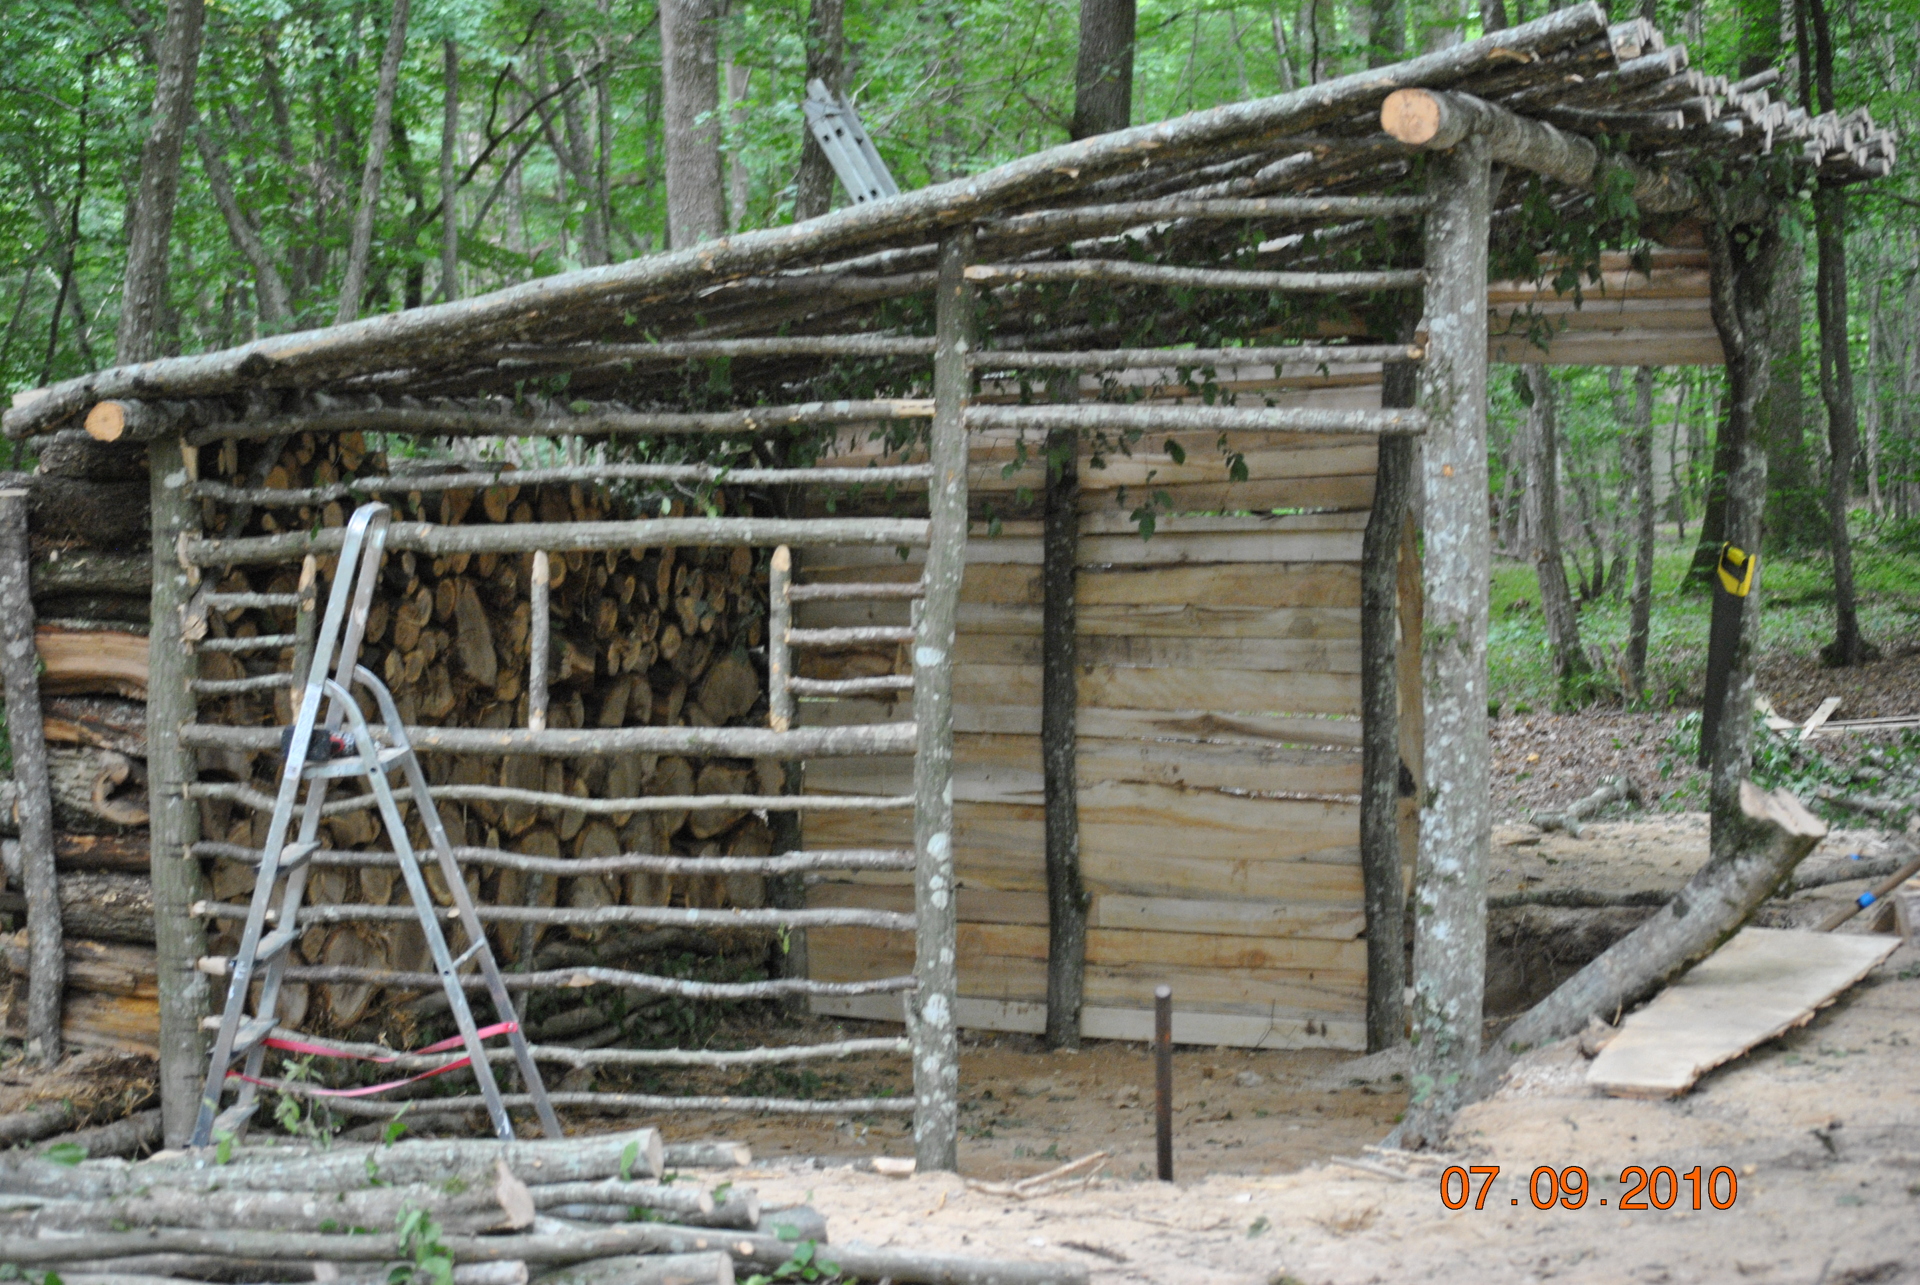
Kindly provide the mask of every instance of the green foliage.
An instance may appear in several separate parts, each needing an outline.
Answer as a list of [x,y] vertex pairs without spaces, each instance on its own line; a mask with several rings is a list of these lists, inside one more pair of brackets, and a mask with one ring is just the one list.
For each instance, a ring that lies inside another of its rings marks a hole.
[[390,1285],[453,1285],[453,1261],[451,1253],[441,1241],[441,1226],[426,1211],[408,1208],[402,1211],[396,1230],[401,1243],[401,1252],[411,1260],[411,1264],[400,1264],[391,1269],[388,1278]]
[[70,1167],[77,1166],[87,1158],[87,1150],[82,1144],[72,1142],[56,1143],[42,1151],[42,1157],[57,1164]]
[[768,1274],[757,1273],[748,1277],[744,1285],[771,1285],[784,1281],[824,1281],[838,1279],[840,1274],[837,1265],[818,1255],[818,1246],[814,1240],[806,1240],[797,1244],[789,1258]]

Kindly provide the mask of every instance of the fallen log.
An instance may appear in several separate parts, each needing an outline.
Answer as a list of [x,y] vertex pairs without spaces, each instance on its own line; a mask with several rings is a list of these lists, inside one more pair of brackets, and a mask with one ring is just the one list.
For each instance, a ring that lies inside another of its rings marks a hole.
[[1515,1056],[1533,1047],[1580,1032],[1591,1016],[1610,1021],[1620,1009],[1648,995],[1674,975],[1710,953],[1741,927],[1826,834],[1826,826],[1785,790],[1767,794],[1749,780],[1741,782],[1736,834],[1725,858],[1707,862],[1661,911],[1591,962],[1511,1025],[1483,1056],[1475,1071],[1480,1096],[1486,1093]]
[[1576,840],[1582,837],[1581,822],[1615,802],[1642,803],[1642,795],[1638,787],[1630,777],[1608,779],[1601,787],[1558,813],[1534,813],[1530,818],[1533,824],[1544,832],[1563,830]]
[[664,1150],[664,1162],[668,1169],[691,1168],[721,1168],[742,1167],[752,1163],[752,1150],[748,1144],[723,1141],[666,1144]]
[[[138,1197],[97,1200],[50,1200],[29,1214],[5,1222],[10,1235],[144,1228],[219,1230],[236,1226],[269,1227],[282,1232],[317,1232],[344,1226],[394,1226],[408,1209],[428,1212],[445,1230],[469,1233],[522,1227],[531,1221],[531,1208],[510,1209],[511,1195],[502,1195],[495,1184],[464,1185],[444,1178],[435,1182],[338,1191],[186,1191],[159,1183]],[[509,1175],[513,1187],[523,1194],[527,1189]]]
[[[0,1116],[0,1145],[15,1145],[36,1142],[67,1130],[80,1115],[70,1100],[37,1103],[23,1110]],[[25,938],[24,929],[19,936]]]
[[695,1184],[663,1185],[639,1184],[615,1178],[596,1182],[573,1182],[544,1184],[534,1189],[535,1207],[545,1210],[564,1205],[613,1206],[621,1207],[623,1219],[631,1208],[643,1208],[652,1212],[672,1213],[679,1217],[708,1215],[715,1212],[716,1202],[707,1190]]
[[543,1273],[534,1279],[538,1285],[733,1285],[736,1279],[732,1259],[727,1253],[709,1252],[681,1255],[623,1256],[590,1260],[555,1271]]
[[54,1138],[48,1145],[69,1144],[80,1147],[88,1158],[128,1157],[160,1148],[163,1138],[163,1123],[160,1108],[137,1112],[113,1122],[64,1134]]

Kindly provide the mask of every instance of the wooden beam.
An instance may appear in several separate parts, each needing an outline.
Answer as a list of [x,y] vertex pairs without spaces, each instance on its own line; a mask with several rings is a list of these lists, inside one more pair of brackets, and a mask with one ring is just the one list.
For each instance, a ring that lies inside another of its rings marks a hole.
[[1428,361],[1422,368],[1420,399],[1431,421],[1422,461],[1424,496],[1424,769],[1427,786],[1422,803],[1415,899],[1412,1101],[1402,1129],[1405,1138],[1436,1138],[1466,1096],[1480,1045],[1485,966],[1487,862],[1491,833],[1487,712],[1490,534],[1486,516],[1488,465],[1486,426],[1486,291],[1492,150],[1484,135],[1473,134],[1438,156],[1428,175],[1439,202],[1426,223]]
[[1291,293],[1350,293],[1412,288],[1421,285],[1421,270],[1330,272],[1255,271],[1185,267],[1118,260],[1078,259],[1027,263],[976,265],[968,269],[968,280],[978,285],[999,286],[1027,283],[1092,281],[1112,284]]
[[1309,220],[1365,218],[1401,218],[1422,216],[1432,205],[1428,197],[1375,197],[1289,197],[1238,199],[1175,198],[1028,212],[985,221],[978,230],[982,239],[1087,236],[1144,225],[1179,220]]

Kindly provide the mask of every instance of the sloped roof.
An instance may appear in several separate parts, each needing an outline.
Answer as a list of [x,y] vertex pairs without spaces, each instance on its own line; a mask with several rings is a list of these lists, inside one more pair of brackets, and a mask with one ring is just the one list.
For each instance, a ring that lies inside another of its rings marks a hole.
[[[1013,260],[1140,224],[1138,211],[1103,219],[1099,207],[1142,201],[1367,194],[1406,190],[1417,151],[1381,132],[1380,104],[1395,89],[1422,88],[1461,92],[1624,151],[1646,172],[1681,171],[1703,159],[1789,154],[1833,182],[1859,181],[1891,172],[1894,140],[1861,113],[1813,118],[1770,95],[1767,75],[1737,84],[1688,70],[1686,53],[1641,19],[1612,25],[1590,1],[1451,49],[1264,99],[1240,102],[1045,150],[979,174],[787,226],[765,229],[608,266],[555,275],[478,297],[264,339],[228,350],[104,370],[17,398],[4,426],[12,438],[52,432],[102,398],[177,399],[250,395],[270,402],[304,394],[511,395],[530,374],[570,371],[573,393],[643,403],[671,398],[677,383],[659,378],[657,366],[556,351],[579,344],[873,329],[876,303],[929,290],[938,235],[969,222],[980,227],[982,255]],[[1156,249],[1170,259],[1209,263],[1211,247],[1240,244],[1241,228],[1223,242],[1220,224],[1163,210],[1155,216]],[[1311,261],[1325,243],[1298,235],[1317,221],[1295,212],[1254,220],[1264,236],[1258,267]],[[793,378],[794,358],[736,363],[735,390]],[[1081,210],[1077,221],[1010,218],[1042,210]],[[1676,209],[1672,195],[1643,184],[1656,207]],[[1031,324],[1003,309],[996,328]]]

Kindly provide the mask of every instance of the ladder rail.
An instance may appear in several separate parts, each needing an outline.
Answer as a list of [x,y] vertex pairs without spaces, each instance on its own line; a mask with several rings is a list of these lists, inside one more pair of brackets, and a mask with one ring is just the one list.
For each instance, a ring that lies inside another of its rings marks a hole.
[[[406,771],[408,788],[432,846],[443,878],[451,894],[471,954],[477,956],[497,1018],[511,1025],[508,1034],[525,1090],[534,1102],[544,1135],[555,1139],[564,1134],[549,1102],[540,1073],[501,974],[431,793],[423,768],[405,737],[404,726],[390,691],[364,666],[356,668],[356,678],[374,695],[393,742],[405,750],[396,764]],[[465,1007],[465,989],[451,971],[442,972],[456,1007]],[[484,1052],[473,1049],[476,1069],[487,1065]],[[358,726],[364,726],[356,707],[354,713]],[[491,1083],[491,1070],[486,1070],[483,1077]]]

